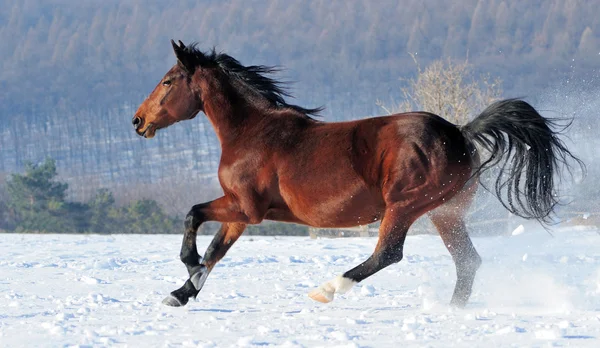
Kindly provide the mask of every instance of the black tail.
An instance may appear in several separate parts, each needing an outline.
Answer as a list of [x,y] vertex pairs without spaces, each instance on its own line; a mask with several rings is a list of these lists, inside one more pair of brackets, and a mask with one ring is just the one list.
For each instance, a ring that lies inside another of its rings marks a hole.
[[471,122],[461,128],[462,133],[468,140],[476,142],[489,152],[490,157],[482,163],[478,171],[481,172],[501,163],[501,172],[495,182],[495,193],[505,208],[515,215],[530,219],[536,219],[543,223],[548,223],[558,199],[556,195],[554,177],[562,164],[569,168],[567,160],[572,159],[584,169],[583,163],[570,152],[558,137],[562,130],[554,130],[558,125],[556,121],[542,116],[527,102],[516,99],[508,99],[493,103]]

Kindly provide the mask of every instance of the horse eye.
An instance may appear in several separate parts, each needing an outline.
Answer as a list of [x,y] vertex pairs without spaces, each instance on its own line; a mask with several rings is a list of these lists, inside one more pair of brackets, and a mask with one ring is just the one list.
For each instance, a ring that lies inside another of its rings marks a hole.
[[166,80],[162,82],[163,86],[167,86],[171,85],[171,80]]

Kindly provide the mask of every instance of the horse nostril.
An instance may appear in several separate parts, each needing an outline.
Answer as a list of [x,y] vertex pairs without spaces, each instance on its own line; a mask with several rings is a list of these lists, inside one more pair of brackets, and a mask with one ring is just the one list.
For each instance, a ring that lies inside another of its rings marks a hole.
[[140,125],[142,121],[140,117],[136,116],[135,116],[132,121],[132,123],[135,129],[137,129],[139,125]]

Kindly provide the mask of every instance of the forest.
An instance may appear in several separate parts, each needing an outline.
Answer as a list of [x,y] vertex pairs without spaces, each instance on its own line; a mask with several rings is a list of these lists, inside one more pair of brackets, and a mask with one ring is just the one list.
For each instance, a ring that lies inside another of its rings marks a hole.
[[[0,198],[8,196],[8,188],[16,173],[24,173],[52,157],[57,181],[65,184],[64,201],[92,205],[99,192],[110,192],[116,208],[146,200],[156,200],[170,216],[183,215],[189,206],[220,194],[215,176],[221,151],[209,123],[203,117],[174,126],[150,141],[135,136],[129,123],[137,107],[175,60],[168,39],[198,42],[200,48],[224,51],[246,64],[282,65],[281,79],[294,82],[291,88],[294,103],[308,107],[325,106],[324,121],[339,121],[384,114],[377,101],[389,104],[402,102],[401,88],[421,67],[439,59],[468,60],[477,73],[501,78],[504,97],[525,97],[532,103],[561,116],[577,117],[573,126],[579,155],[594,157],[596,115],[600,53],[600,2],[591,0],[567,1],[466,0],[458,2],[432,1],[364,1],[288,0],[232,1],[202,0],[131,1],[0,0],[0,151]],[[579,185],[570,191],[592,196],[597,190]],[[600,162],[587,160],[591,172]]]
[[152,1],[103,1],[27,0],[19,2],[0,0],[0,70],[2,119],[10,119],[25,115],[33,117],[48,110],[70,111],[103,110],[129,103],[136,103],[148,92],[173,61],[168,39],[197,41],[205,50],[215,46],[246,63],[284,66],[289,79],[298,81],[296,94],[304,104],[324,104],[330,107],[331,117],[342,119],[372,113],[375,99],[392,97],[399,78],[411,74],[414,69],[409,53],[418,54],[423,63],[442,57],[463,58],[467,56],[479,70],[504,78],[506,93],[532,94],[569,75],[588,76],[598,62],[600,26],[600,3],[594,0],[574,1],[551,0],[526,2],[505,0],[423,1],[292,1],[274,0],[248,1],[184,0]]

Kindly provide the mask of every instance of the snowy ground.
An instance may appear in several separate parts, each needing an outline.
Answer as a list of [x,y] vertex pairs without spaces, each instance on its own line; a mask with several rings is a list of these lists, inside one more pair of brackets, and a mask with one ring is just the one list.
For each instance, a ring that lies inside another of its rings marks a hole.
[[[429,346],[434,347],[566,346],[579,347],[600,347],[600,235],[595,231],[572,229],[550,235],[543,231],[529,231],[509,237],[476,238],[474,242],[484,260],[476,282],[471,302],[463,311],[448,307],[455,280],[453,263],[438,236],[416,236],[407,238],[404,261],[382,271],[328,305],[312,302],[306,295],[312,288],[359,263],[371,253],[377,239],[328,239],[253,237],[242,238],[212,273],[199,297],[183,308],[169,308],[160,304],[162,298],[185,281],[185,269],[178,259],[181,236],[144,236],[0,235],[0,347],[67,346],[202,346],[367,347]],[[199,237],[199,248],[203,250],[210,241],[210,237]]]

